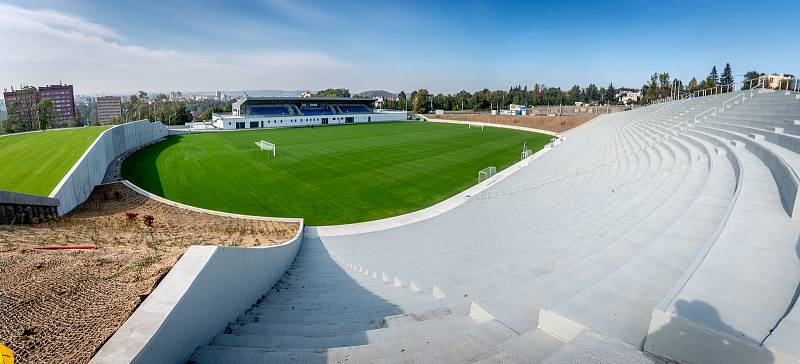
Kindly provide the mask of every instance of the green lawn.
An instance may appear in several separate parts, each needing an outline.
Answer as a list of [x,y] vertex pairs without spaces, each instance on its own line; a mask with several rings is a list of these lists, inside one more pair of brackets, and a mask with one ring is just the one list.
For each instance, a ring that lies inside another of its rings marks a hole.
[[24,193],[46,196],[50,194],[55,187],[97,137],[109,127],[90,127],[84,128],[57,129],[53,130],[0,137],[0,190],[7,190]]
[[[552,138],[546,135],[502,128],[470,129],[463,125],[411,121],[391,123],[213,133],[171,136],[166,141],[144,148],[127,159],[123,165],[123,176],[144,189],[167,198],[194,206],[222,211],[264,216],[303,217],[308,225],[323,225],[359,222],[394,216],[425,208],[445,199],[475,184],[478,170],[493,165],[500,171],[519,160],[523,142],[527,141],[530,149],[539,150]],[[255,148],[254,142],[262,139],[277,144],[277,159]]]

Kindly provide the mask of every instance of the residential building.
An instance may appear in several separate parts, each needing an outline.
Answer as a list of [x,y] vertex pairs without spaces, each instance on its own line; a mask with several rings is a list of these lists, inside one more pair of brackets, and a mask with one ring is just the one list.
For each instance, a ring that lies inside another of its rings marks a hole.
[[121,101],[120,97],[114,96],[100,96],[102,97],[97,97],[96,101],[98,116],[98,120],[100,124],[110,124],[113,118],[121,115],[122,108],[121,107]]
[[775,89],[780,88],[782,82],[785,86],[785,81],[789,82],[791,86],[793,82],[794,77],[793,75],[773,73],[774,74],[767,74],[760,77],[765,78],[766,87]]
[[49,86],[38,87],[39,100],[51,100],[58,117],[58,121],[63,123],[68,122],[74,119],[76,115],[76,109],[74,99],[73,85],[49,85]]
[[621,103],[626,104],[630,102],[635,102],[639,100],[642,96],[642,91],[637,89],[623,88],[618,89],[617,97]]

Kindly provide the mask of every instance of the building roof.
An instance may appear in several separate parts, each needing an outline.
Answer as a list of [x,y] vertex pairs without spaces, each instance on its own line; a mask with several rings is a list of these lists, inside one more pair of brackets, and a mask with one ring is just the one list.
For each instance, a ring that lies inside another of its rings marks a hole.
[[375,100],[371,98],[358,98],[336,97],[265,97],[245,96],[237,100],[237,102],[256,101],[292,102],[371,102]]

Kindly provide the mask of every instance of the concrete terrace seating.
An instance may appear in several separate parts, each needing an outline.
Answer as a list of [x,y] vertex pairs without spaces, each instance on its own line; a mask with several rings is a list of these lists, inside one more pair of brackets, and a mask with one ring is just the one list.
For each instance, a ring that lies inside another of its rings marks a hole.
[[255,107],[251,107],[248,115],[255,116],[282,116],[291,115],[290,109],[288,107],[272,106],[259,106]]
[[370,112],[369,108],[363,105],[340,105],[338,107],[341,112],[345,114],[350,113],[366,113]]
[[330,115],[335,114],[334,111],[329,108],[322,108],[306,107],[302,107],[298,109],[302,115]]
[[589,360],[619,362],[658,362],[655,356],[683,362],[740,363],[800,362],[800,309],[795,305],[800,291],[800,218],[794,214],[800,179],[800,98],[793,92],[756,90],[675,101],[603,116],[566,134],[566,140],[546,154],[452,210],[426,220],[377,232],[321,237],[310,227],[294,264],[281,281],[209,343],[196,349],[190,363],[314,362],[583,362]]

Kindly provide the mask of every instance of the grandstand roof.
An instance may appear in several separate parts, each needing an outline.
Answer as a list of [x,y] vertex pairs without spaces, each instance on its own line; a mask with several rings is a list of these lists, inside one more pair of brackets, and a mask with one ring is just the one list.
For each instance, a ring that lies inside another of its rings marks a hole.
[[233,103],[233,106],[242,105],[249,102],[268,103],[287,103],[291,104],[314,103],[330,103],[335,104],[354,103],[359,104],[368,103],[372,103],[376,100],[369,98],[355,98],[333,97],[258,97],[246,96],[239,99]]
[[[336,105],[342,107],[349,104],[361,105],[371,107],[375,100],[368,98],[353,98],[331,97],[254,97],[246,96],[239,99],[232,104],[234,115],[244,116],[250,114],[250,109],[254,107],[261,107],[265,105],[272,105],[276,107],[282,107],[282,105],[291,105],[299,107],[309,104]],[[274,111],[266,111],[267,114],[273,115],[287,115],[292,114],[288,109],[284,112]]]

